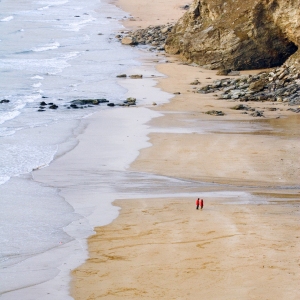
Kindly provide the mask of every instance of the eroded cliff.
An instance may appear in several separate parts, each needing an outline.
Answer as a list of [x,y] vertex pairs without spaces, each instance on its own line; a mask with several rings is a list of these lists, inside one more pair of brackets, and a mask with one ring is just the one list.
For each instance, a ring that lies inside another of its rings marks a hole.
[[232,69],[237,70],[279,66],[287,60],[287,64],[292,64],[300,69],[300,35],[300,0],[251,0],[247,1],[241,0],[195,0],[188,11],[177,23],[168,37],[166,44],[166,51],[173,54],[179,54],[189,62],[195,62],[209,69]]

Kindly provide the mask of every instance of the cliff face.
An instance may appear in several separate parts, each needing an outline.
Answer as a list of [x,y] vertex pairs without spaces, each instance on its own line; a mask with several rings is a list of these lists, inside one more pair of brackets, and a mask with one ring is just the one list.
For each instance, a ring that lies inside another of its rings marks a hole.
[[300,51],[298,47],[300,43],[300,0],[194,0],[189,10],[177,23],[168,37],[166,44],[166,51],[173,54],[179,54],[189,62],[195,62],[209,69],[232,69],[237,70],[270,67],[281,65],[288,59],[287,64],[293,64],[300,69]]

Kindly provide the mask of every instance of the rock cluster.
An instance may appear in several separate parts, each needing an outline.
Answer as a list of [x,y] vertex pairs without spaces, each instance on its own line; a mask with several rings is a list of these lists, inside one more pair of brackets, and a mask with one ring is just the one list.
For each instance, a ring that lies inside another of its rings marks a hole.
[[163,51],[165,48],[165,42],[169,33],[170,33],[174,25],[169,23],[167,25],[155,26],[150,26],[144,29],[139,29],[135,31],[123,32],[116,36],[124,45],[150,45],[152,50],[156,50]]
[[136,104],[136,98],[130,97],[128,98],[124,101],[123,102],[122,104],[117,104],[120,106],[135,106]]
[[194,0],[189,9],[176,24],[167,38],[165,49],[169,54],[179,54],[185,60],[196,63],[208,69],[231,69],[235,70],[269,68],[281,65],[288,59],[287,63],[300,69],[300,35],[299,26],[300,0],[253,0],[249,1],[241,0]]
[[55,104],[51,102],[49,103],[47,103],[43,101],[41,103],[40,101],[40,106],[38,111],[42,112],[43,110],[44,112],[48,105],[49,110],[50,109],[54,109],[52,110],[58,109],[58,105]]
[[[113,107],[116,106],[132,106],[136,105],[136,98],[130,97],[128,97],[123,103],[117,104],[111,102],[106,99],[80,99],[72,100],[69,105],[64,105],[65,108],[70,109],[82,109],[96,106],[100,104],[107,103],[107,106]],[[47,103],[45,101],[41,101],[39,105],[40,105],[38,111],[41,112],[46,111],[47,108],[55,110],[59,108],[59,106],[58,105],[51,102]]]
[[[295,67],[291,66],[284,66],[274,69],[269,72],[262,72],[256,75],[244,75],[237,78],[227,78],[216,80],[211,84],[200,88],[196,91],[199,93],[213,93],[221,91],[220,99],[231,99],[243,102],[252,101],[263,101],[284,102],[292,106],[295,105],[300,105],[300,72]],[[240,107],[235,109],[245,109],[245,107],[239,106]]]

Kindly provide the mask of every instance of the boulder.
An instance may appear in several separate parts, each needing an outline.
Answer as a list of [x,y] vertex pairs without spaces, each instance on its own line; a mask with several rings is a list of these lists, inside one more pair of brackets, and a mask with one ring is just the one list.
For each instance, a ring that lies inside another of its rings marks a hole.
[[135,39],[131,37],[127,36],[123,38],[122,39],[121,41],[123,45],[135,45],[136,43]]
[[1,104],[5,103],[9,103],[10,101],[11,100],[4,99],[0,101]]
[[123,103],[127,105],[127,106],[136,105],[136,98],[130,97],[126,99]]
[[263,90],[266,84],[265,80],[263,79],[256,81],[252,83],[249,85],[249,89],[255,92],[258,92]]

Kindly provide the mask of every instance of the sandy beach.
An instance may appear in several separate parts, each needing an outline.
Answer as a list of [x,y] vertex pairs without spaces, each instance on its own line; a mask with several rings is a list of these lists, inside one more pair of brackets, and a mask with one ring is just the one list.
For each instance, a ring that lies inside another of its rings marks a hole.
[[[116,209],[120,207],[120,215],[112,223],[95,229],[96,233],[88,239],[89,258],[84,264],[72,271],[71,295],[75,299],[282,299],[299,299],[300,262],[299,258],[300,244],[299,228],[300,194],[299,187],[300,169],[299,116],[289,111],[284,103],[258,102],[248,104],[253,107],[266,109],[265,118],[255,118],[231,109],[235,102],[219,100],[213,95],[202,95],[193,92],[192,81],[198,79],[203,86],[218,78],[216,71],[206,70],[184,64],[175,56],[160,54],[159,59],[165,62],[156,65],[156,70],[167,76],[158,80],[157,87],[170,94],[179,93],[168,103],[147,108],[158,116],[147,122],[149,141],[127,171],[136,174],[149,174],[183,182],[181,186],[172,185],[167,180],[166,187],[172,196],[152,197],[147,194],[130,199],[121,199],[114,202]],[[130,29],[176,21],[184,12],[181,1],[171,0],[164,1],[154,0],[150,3],[146,1],[120,0],[115,4],[131,14],[134,20],[124,22],[125,26]],[[226,116],[218,117],[204,114],[209,109],[222,110]],[[195,197],[205,198],[203,211],[195,209]],[[85,189],[84,197],[89,197],[89,190]],[[275,104],[278,110],[268,111]],[[218,197],[215,192],[223,192]]]

